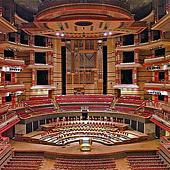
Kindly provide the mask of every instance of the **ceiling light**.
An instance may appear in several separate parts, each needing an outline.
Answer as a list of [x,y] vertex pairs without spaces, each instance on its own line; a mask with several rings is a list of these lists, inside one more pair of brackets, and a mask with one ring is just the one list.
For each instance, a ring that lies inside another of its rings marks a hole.
[[56,35],[59,36],[59,33],[57,31]]
[[107,33],[106,32],[102,35],[107,36]]
[[64,33],[62,33],[61,35],[63,38],[64,34]]
[[112,35],[114,33],[110,32],[109,31],[109,35]]

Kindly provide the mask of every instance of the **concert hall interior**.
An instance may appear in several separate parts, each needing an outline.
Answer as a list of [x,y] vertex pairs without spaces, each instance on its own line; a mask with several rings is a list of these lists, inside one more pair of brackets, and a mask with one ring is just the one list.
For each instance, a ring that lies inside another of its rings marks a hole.
[[170,0],[0,0],[0,170],[6,170],[170,170]]

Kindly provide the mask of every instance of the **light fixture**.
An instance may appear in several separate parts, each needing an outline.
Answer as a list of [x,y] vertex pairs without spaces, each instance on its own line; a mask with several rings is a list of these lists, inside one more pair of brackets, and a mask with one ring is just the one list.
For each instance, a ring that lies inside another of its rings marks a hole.
[[112,35],[114,33],[110,32],[109,31],[109,35]]
[[56,34],[58,37],[60,35],[58,31]]
[[63,38],[64,34],[64,33],[62,33],[61,35]]
[[102,35],[107,36],[107,33],[106,32]]

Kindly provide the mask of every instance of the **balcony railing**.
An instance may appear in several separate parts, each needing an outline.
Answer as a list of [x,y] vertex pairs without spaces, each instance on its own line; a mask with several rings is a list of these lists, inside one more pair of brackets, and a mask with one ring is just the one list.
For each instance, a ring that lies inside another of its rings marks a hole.
[[162,90],[165,89],[170,89],[170,81],[149,81],[145,83],[145,88],[151,88],[158,89],[162,88]]
[[149,64],[152,63],[150,64],[155,63],[164,63],[169,61],[170,59],[170,55],[166,55],[168,56],[162,56],[153,58],[145,59],[144,62],[145,64]]
[[117,6],[127,10],[130,10],[130,6],[126,1],[122,0],[65,0],[59,1],[51,0],[53,1],[46,0],[46,1],[40,4],[38,10],[39,12],[45,9],[56,6],[60,5],[71,4],[86,3],[92,3],[103,4],[107,4]]

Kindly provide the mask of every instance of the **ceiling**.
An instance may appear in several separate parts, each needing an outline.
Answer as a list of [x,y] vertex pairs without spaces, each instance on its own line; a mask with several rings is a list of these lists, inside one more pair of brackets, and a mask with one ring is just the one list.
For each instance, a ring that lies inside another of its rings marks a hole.
[[[26,9],[29,10],[35,14],[37,13],[38,7],[38,5],[44,0],[14,0],[17,4]],[[129,1],[131,11],[133,12],[131,13],[135,13],[135,11],[142,7],[146,6],[147,5],[152,1],[154,0],[127,0],[128,3]]]

